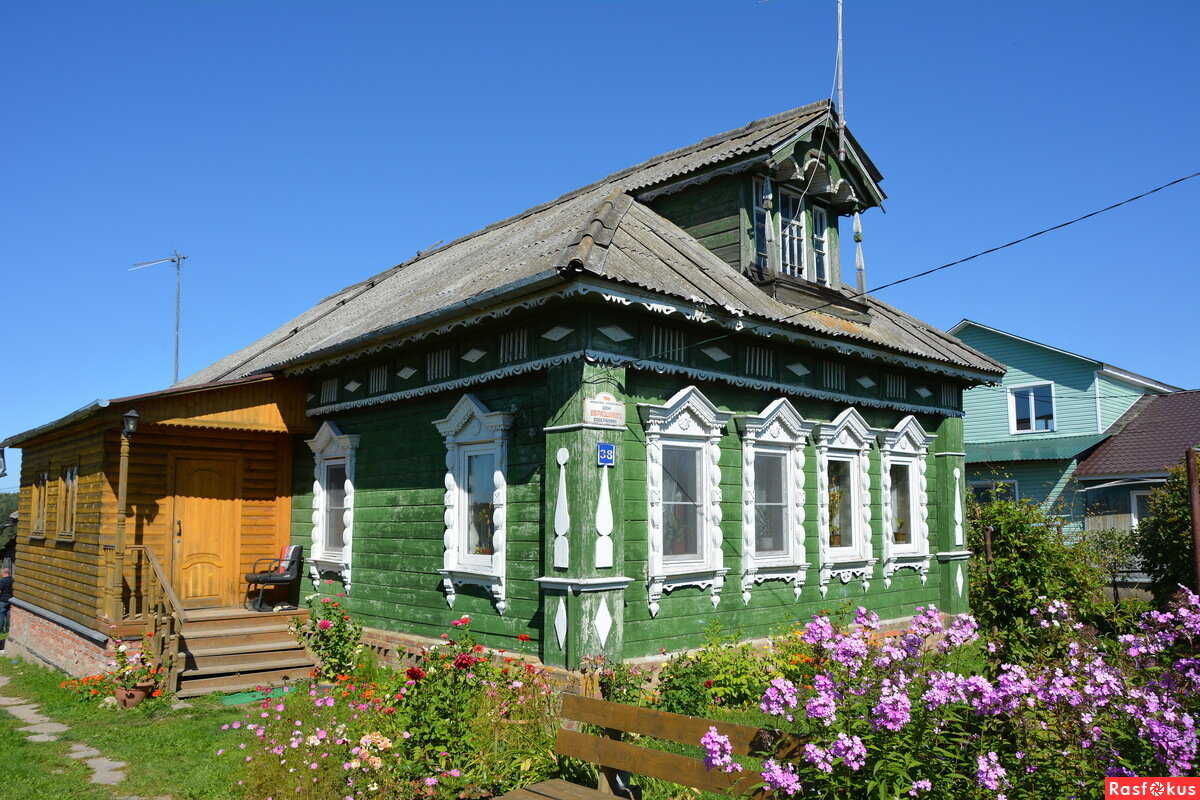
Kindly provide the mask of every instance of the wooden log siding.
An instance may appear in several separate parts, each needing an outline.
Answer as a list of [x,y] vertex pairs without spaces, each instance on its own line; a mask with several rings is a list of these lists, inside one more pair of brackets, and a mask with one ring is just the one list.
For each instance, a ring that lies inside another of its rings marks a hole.
[[[45,440],[37,447],[25,449],[23,453],[18,529],[19,564],[16,576],[15,596],[90,627],[98,616],[100,593],[99,541],[104,507],[111,495],[105,475],[102,436],[94,426]],[[73,536],[68,539],[57,536],[59,521],[62,465],[78,464],[76,509]],[[33,481],[35,474],[47,472],[45,535],[31,536]]]

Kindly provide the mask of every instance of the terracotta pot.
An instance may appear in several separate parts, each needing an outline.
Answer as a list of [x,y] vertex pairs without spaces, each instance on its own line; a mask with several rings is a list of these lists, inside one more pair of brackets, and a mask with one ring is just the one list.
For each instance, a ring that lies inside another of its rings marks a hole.
[[118,705],[122,708],[131,708],[138,705],[143,701],[153,692],[154,684],[143,684],[132,687],[117,687],[115,691],[115,695]]

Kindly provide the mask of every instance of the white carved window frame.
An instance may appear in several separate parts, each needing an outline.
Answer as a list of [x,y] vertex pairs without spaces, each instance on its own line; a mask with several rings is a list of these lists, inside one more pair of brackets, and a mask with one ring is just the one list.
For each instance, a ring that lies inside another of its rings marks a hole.
[[[355,458],[360,439],[357,435],[343,435],[334,423],[327,421],[322,424],[314,438],[306,441],[315,457],[314,469],[312,527],[310,557],[310,572],[315,586],[319,586],[321,572],[335,572],[340,575],[345,588],[349,592],[351,577],[355,480]],[[331,549],[327,547],[327,529],[329,494],[328,474],[330,466],[342,465],[345,472],[343,514],[343,547]]]
[[[913,415],[903,418],[893,429],[878,432],[881,468],[881,492],[883,555],[883,577],[885,587],[890,586],[892,576],[900,569],[911,569],[918,572],[922,583],[926,582],[930,561],[928,526],[927,454],[935,438],[927,433]],[[909,504],[913,527],[907,544],[894,543],[891,475],[893,466],[902,466],[909,470]]]
[[[678,392],[662,406],[642,404],[638,407],[645,430],[647,459],[648,535],[648,589],[650,614],[656,616],[663,593],[685,586],[694,586],[710,590],[712,607],[718,606],[726,572],[722,551],[720,469],[720,443],[732,414],[718,410],[695,386],[688,386]],[[663,482],[663,451],[666,444],[697,448],[700,452],[698,481],[702,491],[697,559],[669,560],[664,557]]]
[[[875,438],[874,432],[855,408],[843,410],[832,422],[818,425],[815,430],[814,441],[817,457],[818,494],[819,570],[820,592],[824,596],[831,581],[836,578],[844,584],[856,579],[861,580],[864,591],[868,589],[876,560],[872,543],[870,489],[870,452]],[[851,545],[830,547],[830,498],[828,472],[830,462],[846,462],[850,465],[849,472],[852,513]]]
[[[448,605],[454,607],[459,586],[466,584],[482,586],[490,592],[499,614],[503,615],[508,607],[506,595],[506,529],[508,433],[513,421],[513,413],[491,411],[472,394],[465,394],[456,404],[447,417],[434,422],[446,444],[446,458],[443,567],[440,571]],[[470,455],[492,454],[494,467],[493,479],[492,552],[491,556],[466,553],[468,466]]]
[[[792,582],[795,595],[799,598],[808,566],[804,530],[806,492],[804,471],[805,451],[814,423],[806,422],[785,397],[771,402],[758,416],[740,416],[736,421],[743,441],[742,578],[742,597],[744,603],[749,603],[752,587],[767,580]],[[784,459],[783,482],[783,495],[785,506],[785,548],[781,554],[760,555],[757,550],[756,477],[756,458],[761,453],[782,455]]]

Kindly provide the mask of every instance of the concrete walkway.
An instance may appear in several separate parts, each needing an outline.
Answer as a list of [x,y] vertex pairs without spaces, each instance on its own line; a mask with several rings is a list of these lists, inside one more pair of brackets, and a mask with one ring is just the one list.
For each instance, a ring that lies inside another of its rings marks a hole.
[[[47,743],[58,741],[63,733],[69,730],[67,726],[53,721],[41,713],[38,706],[33,704],[26,698],[6,694],[5,687],[11,679],[0,675],[0,708],[27,725],[18,730],[26,735],[30,742]],[[126,763],[106,758],[96,749],[81,743],[72,743],[67,756],[84,762],[92,770],[88,783],[114,786],[125,780]],[[126,796],[122,800],[173,800],[169,795],[142,799],[136,796]]]

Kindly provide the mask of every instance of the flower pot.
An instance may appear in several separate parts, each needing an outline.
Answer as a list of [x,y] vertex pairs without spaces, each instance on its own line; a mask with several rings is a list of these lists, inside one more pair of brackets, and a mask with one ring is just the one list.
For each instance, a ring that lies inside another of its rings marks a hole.
[[115,695],[118,705],[122,708],[131,708],[136,706],[146,699],[153,691],[155,684],[141,684],[133,687],[117,687],[115,691]]

